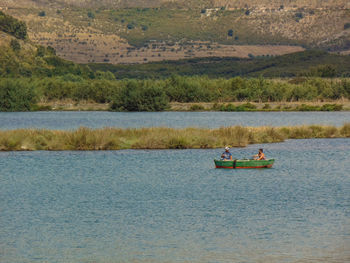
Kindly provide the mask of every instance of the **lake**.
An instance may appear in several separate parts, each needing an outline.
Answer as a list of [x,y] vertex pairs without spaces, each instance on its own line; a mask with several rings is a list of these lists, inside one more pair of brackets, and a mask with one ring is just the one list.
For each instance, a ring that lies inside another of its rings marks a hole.
[[341,126],[346,122],[350,122],[350,112],[135,112],[131,113],[109,112],[18,112],[10,113],[0,112],[0,129],[36,128],[55,129],[75,129],[81,126],[93,128],[111,127],[130,128],[148,127],[163,126],[177,128],[194,127],[217,128],[223,126],[231,126],[235,125],[250,126],[284,126],[310,124],[319,124]]
[[[273,169],[233,170],[214,169],[213,159],[221,154],[222,149],[200,150],[133,150],[90,152],[0,152],[0,263],[31,262],[178,262],[267,262],[350,262],[350,139],[315,139],[311,140],[291,140],[276,144],[252,145],[246,148],[236,148],[231,151],[235,158],[248,157],[256,153],[258,147],[264,147],[267,156],[276,158]],[[56,113],[29,113],[29,116],[55,116]],[[56,128],[72,128],[75,124],[70,123]],[[273,124],[287,123],[285,119]],[[297,116],[293,115],[276,114],[280,116]]]

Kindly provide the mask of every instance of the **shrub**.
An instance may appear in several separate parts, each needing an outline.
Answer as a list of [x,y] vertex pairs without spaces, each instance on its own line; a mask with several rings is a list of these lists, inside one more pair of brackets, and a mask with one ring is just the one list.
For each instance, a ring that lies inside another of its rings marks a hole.
[[24,81],[18,80],[6,79],[0,80],[0,111],[29,111],[36,101],[36,97],[34,91],[33,86]]
[[18,40],[16,39],[12,39],[10,43],[10,45],[13,51],[15,51],[15,52],[20,50],[21,48],[21,46]]
[[126,25],[128,26],[127,27],[129,30],[134,29],[135,26],[131,23],[130,23]]
[[141,83],[134,80],[130,80],[126,85],[121,92],[112,101],[110,109],[116,111],[162,111],[168,108],[168,98],[165,93],[160,87],[149,81],[142,81]]
[[303,13],[299,12],[298,11],[295,15],[296,18],[302,19],[304,17]]
[[335,104],[324,104],[321,108],[320,110],[323,111],[341,111],[343,109],[343,105]]
[[46,15],[46,12],[44,11],[40,11],[38,14],[38,16],[43,17],[47,16]]
[[201,111],[205,110],[203,106],[202,105],[194,104],[195,105],[191,105],[190,110],[193,111]]
[[344,137],[350,137],[350,123],[345,123],[341,129],[340,132]]
[[350,27],[350,23],[345,23],[344,26],[344,30],[349,29]]
[[250,15],[250,10],[246,10],[245,13],[245,15]]
[[297,106],[296,110],[301,111],[318,111],[319,109],[319,107],[317,106],[315,106],[303,104],[299,106]]
[[87,16],[92,19],[96,18],[95,17],[95,16],[94,12],[90,11],[88,11]]
[[233,31],[231,28],[230,31],[229,29],[227,35],[228,33],[228,36],[232,37],[234,32]]
[[331,78],[336,76],[336,70],[334,66],[332,65],[321,65],[316,68],[316,73],[315,75],[320,77]]
[[272,108],[271,107],[270,104],[265,104],[263,108],[264,110],[268,110]]
[[46,52],[45,47],[41,46],[38,46],[36,54],[36,56],[40,57],[44,57],[44,56]]

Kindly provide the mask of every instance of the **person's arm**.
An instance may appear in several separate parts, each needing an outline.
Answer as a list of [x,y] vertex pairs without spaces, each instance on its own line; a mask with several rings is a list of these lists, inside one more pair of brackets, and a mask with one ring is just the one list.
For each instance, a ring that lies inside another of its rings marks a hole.
[[263,155],[262,153],[258,160],[262,160],[265,159],[264,153]]
[[230,155],[230,159],[232,162],[233,158],[232,160],[232,155]]

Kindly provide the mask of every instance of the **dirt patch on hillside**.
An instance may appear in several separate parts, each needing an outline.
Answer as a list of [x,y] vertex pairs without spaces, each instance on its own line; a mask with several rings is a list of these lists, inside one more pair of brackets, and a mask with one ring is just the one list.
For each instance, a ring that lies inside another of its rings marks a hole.
[[143,63],[166,60],[177,60],[186,58],[205,57],[236,57],[245,58],[255,56],[273,56],[302,51],[305,50],[300,46],[275,45],[222,45],[217,43],[205,42],[191,42],[186,44],[159,42],[155,41],[144,45],[143,47],[137,48],[130,45],[123,39],[116,35],[95,34],[85,33],[68,34],[46,33],[30,34],[30,38],[34,41],[45,46],[51,46],[55,48],[59,56],[80,63],[109,63],[118,64]]

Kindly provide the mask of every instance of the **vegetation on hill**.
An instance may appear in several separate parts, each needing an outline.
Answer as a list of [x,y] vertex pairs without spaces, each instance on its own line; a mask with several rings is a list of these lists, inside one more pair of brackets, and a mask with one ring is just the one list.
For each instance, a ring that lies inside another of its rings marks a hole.
[[245,57],[250,53],[254,55],[275,55],[273,47],[266,47],[264,51],[253,50],[248,53],[235,45],[248,45],[257,47],[271,45],[283,47],[282,54],[295,51],[289,50],[290,45],[309,48],[319,48],[330,51],[346,51],[350,49],[350,32],[348,27],[350,14],[349,4],[345,0],[329,1],[284,1],[282,6],[280,1],[235,1],[217,0],[165,1],[161,0],[149,1],[134,0],[130,1],[56,1],[50,4],[46,1],[20,0],[6,3],[10,8],[5,11],[28,22],[28,29],[33,41],[40,44],[53,46],[61,56],[77,62],[141,63],[152,61],[210,56],[214,55],[230,57],[235,56]]
[[27,28],[25,23],[16,19],[14,17],[7,15],[1,11],[0,12],[0,31],[2,31],[12,35],[13,36],[19,39],[26,39],[27,37]]
[[115,74],[117,79],[130,78],[136,78],[140,79],[169,77],[174,74],[187,76],[198,75],[204,75],[215,78],[220,77],[228,78],[236,76],[255,77],[262,76],[272,78],[305,76],[314,77],[350,77],[350,56],[344,56],[317,50],[307,50],[307,51],[284,55],[275,57],[267,56],[254,57],[249,59],[235,58],[202,58],[173,61],[154,62],[145,64],[128,65],[96,64],[88,64],[92,70],[109,71]]

